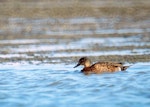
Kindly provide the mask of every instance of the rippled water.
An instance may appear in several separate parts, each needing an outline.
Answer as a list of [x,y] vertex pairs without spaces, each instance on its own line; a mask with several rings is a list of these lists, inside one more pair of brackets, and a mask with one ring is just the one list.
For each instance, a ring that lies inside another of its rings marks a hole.
[[[113,18],[103,18],[86,17],[82,18],[55,19],[51,18],[38,19],[16,18],[9,18],[8,20],[2,19],[7,22],[0,30],[0,35],[18,35],[23,36],[22,39],[17,38],[14,36],[14,38],[9,38],[4,40],[0,40],[0,44],[1,48],[0,55],[1,62],[0,67],[0,107],[76,107],[140,107],[150,107],[150,62],[132,64],[132,66],[125,72],[120,72],[95,75],[85,75],[80,73],[81,67],[74,69],[75,63],[68,63],[63,60],[69,60],[73,57],[90,56],[95,56],[124,55],[131,55],[134,59],[137,55],[148,56],[150,53],[150,40],[149,36],[150,28],[148,24],[149,20],[139,21],[135,21],[131,18],[125,18],[123,19],[119,17]],[[38,38],[39,35],[43,35],[43,38]],[[111,34],[111,37],[107,36]]]
[[[1,30],[0,34],[3,35],[8,34],[19,35],[27,37],[31,37],[31,39],[19,39],[15,38],[10,40],[0,40],[0,44],[2,53],[0,54],[0,58],[26,58],[28,59],[39,56],[48,57],[62,57],[83,56],[89,56],[112,55],[137,55],[150,54],[150,48],[149,50],[150,41],[149,37],[146,38],[142,35],[149,35],[150,29],[149,24],[146,24],[150,21],[148,20],[136,21],[132,18],[112,17],[114,18],[106,17],[97,17],[99,18],[91,17],[87,17],[65,18],[45,18],[41,19],[18,18],[14,18],[2,19],[7,22],[2,28],[1,26]],[[101,50],[100,47],[108,48],[109,47],[123,47],[127,46],[131,48],[123,50],[117,51],[119,50],[114,49],[110,51]],[[116,35],[120,34],[124,36],[119,37],[101,37],[102,34],[109,35],[111,34]],[[33,35],[43,35],[43,39],[41,38],[32,38]],[[44,35],[48,35],[48,38],[44,38]],[[129,34],[130,32],[130,36],[125,36],[125,35]],[[64,39],[63,36],[68,36]],[[144,48],[142,46],[148,46]],[[83,51],[77,51],[79,50],[85,50]],[[26,53],[33,53],[29,54]]]
[[26,107],[30,106],[35,107],[59,107],[57,106],[66,107],[84,107],[82,106],[91,107],[101,107],[99,106],[108,107],[149,107],[150,103],[150,63],[148,62],[146,63],[138,63],[134,64],[125,72],[118,72],[111,74],[108,73],[104,74],[95,75],[95,74],[87,76],[79,72],[81,68],[73,69],[74,64],[67,65],[62,63],[60,64],[43,64],[37,65],[35,64],[31,65],[24,63],[15,63],[1,64],[0,71],[0,107]]
[[70,35],[68,36],[72,35],[76,36],[81,35],[103,34],[122,34],[135,33],[139,33],[150,32],[150,29],[148,24],[150,21],[148,20],[134,22],[134,18],[128,18],[114,17],[115,18],[103,17],[98,18],[92,17],[77,17],[75,18],[48,18],[38,19],[18,18],[9,18],[8,20],[4,19],[0,19],[7,22],[9,24],[3,25],[3,26],[0,31],[0,34],[10,33],[15,34],[19,34],[28,35],[28,36],[37,34],[46,35],[55,35],[57,36]]
[[[124,37],[112,37],[114,38],[106,37],[102,38],[104,37],[99,38],[93,37],[81,38],[76,40],[72,39],[65,39],[61,40],[57,39],[35,39],[7,40],[0,40],[0,45],[2,45],[1,50],[1,51],[8,52],[0,54],[0,58],[5,58],[20,57],[29,59],[34,57],[37,56],[41,56],[41,53],[43,57],[63,57],[82,56],[91,56],[110,55],[141,55],[146,54],[146,55],[150,54],[150,49],[145,47],[146,48],[137,48],[140,46],[148,46],[150,45],[149,38],[145,41],[142,41],[143,38],[142,35],[132,35],[134,36]],[[102,47],[106,48],[111,47],[123,47],[126,46],[132,46],[136,48],[127,49],[118,51],[119,50],[114,49],[109,51],[99,49]],[[31,53],[32,51],[33,55],[28,54],[26,54],[30,52]],[[82,49],[86,51],[79,51],[77,50],[82,50]],[[96,49],[93,48],[97,45]]]

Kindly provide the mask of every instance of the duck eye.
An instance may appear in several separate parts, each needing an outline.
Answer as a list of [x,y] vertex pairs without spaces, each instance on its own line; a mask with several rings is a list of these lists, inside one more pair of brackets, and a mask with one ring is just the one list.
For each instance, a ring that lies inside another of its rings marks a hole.
[[80,62],[83,62],[84,60],[85,59],[81,59]]
[[85,61],[85,59],[82,59],[82,61]]

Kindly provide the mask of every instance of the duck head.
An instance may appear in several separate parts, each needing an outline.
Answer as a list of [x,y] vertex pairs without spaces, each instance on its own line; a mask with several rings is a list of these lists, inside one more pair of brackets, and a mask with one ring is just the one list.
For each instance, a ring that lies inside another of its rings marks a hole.
[[79,59],[78,64],[73,68],[79,67],[77,66],[83,65],[85,67],[89,67],[91,65],[91,61],[86,57],[83,57]]

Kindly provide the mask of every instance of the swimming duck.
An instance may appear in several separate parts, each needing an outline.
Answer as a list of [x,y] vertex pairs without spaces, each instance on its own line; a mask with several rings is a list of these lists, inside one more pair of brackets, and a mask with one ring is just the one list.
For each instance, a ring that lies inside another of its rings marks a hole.
[[91,64],[90,58],[89,60],[87,57],[83,57],[79,59],[78,64],[73,68],[79,67],[77,66],[82,65],[85,67],[80,71],[83,72],[85,74],[95,73],[98,74],[98,73],[111,72],[124,71],[130,66],[123,66],[123,64],[121,63],[107,62],[98,62],[92,65]]

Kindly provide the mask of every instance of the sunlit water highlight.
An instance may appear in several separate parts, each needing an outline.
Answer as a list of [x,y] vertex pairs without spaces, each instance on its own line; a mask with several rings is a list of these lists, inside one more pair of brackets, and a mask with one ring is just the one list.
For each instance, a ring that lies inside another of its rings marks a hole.
[[62,63],[63,64],[50,64],[30,65],[26,63],[13,63],[1,64],[0,73],[0,103],[1,107],[26,107],[30,106],[35,107],[51,107],[49,106],[56,107],[60,106],[63,107],[84,107],[82,106],[91,107],[101,107],[99,106],[108,107],[127,107],[132,105],[132,107],[149,107],[150,103],[150,84],[149,86],[150,80],[150,63],[148,62],[146,63],[138,63],[134,64],[125,72],[118,72],[111,74],[108,73],[104,74],[95,75],[95,74],[87,76],[79,72],[81,68],[73,69],[74,64],[67,65]]
[[[31,58],[35,56],[41,56],[41,55],[41,53],[36,53],[39,52],[44,52],[42,55],[44,57],[63,57],[82,56],[91,56],[110,55],[135,55],[150,54],[150,49],[148,48],[143,48],[145,49],[138,48],[123,50],[118,51],[118,50],[103,51],[98,49],[94,50],[93,49],[94,45],[95,47],[95,43],[97,47],[112,47],[131,46],[148,46],[150,45],[149,40],[141,41],[143,39],[141,35],[135,35],[137,36],[121,37],[115,37],[111,38],[109,37],[101,38],[90,38],[92,37],[77,39],[79,40],[72,40],[64,39],[59,41],[56,40],[58,39],[34,39],[10,40],[0,40],[0,44],[3,45],[8,45],[1,48],[1,51],[6,51],[9,53],[5,54],[0,54],[0,58],[4,58],[19,57]],[[32,56],[28,55],[27,52],[31,52],[35,54]],[[85,51],[77,51],[75,50],[87,50]],[[10,45],[15,45],[13,46],[8,46]],[[71,50],[73,51],[68,51]]]

